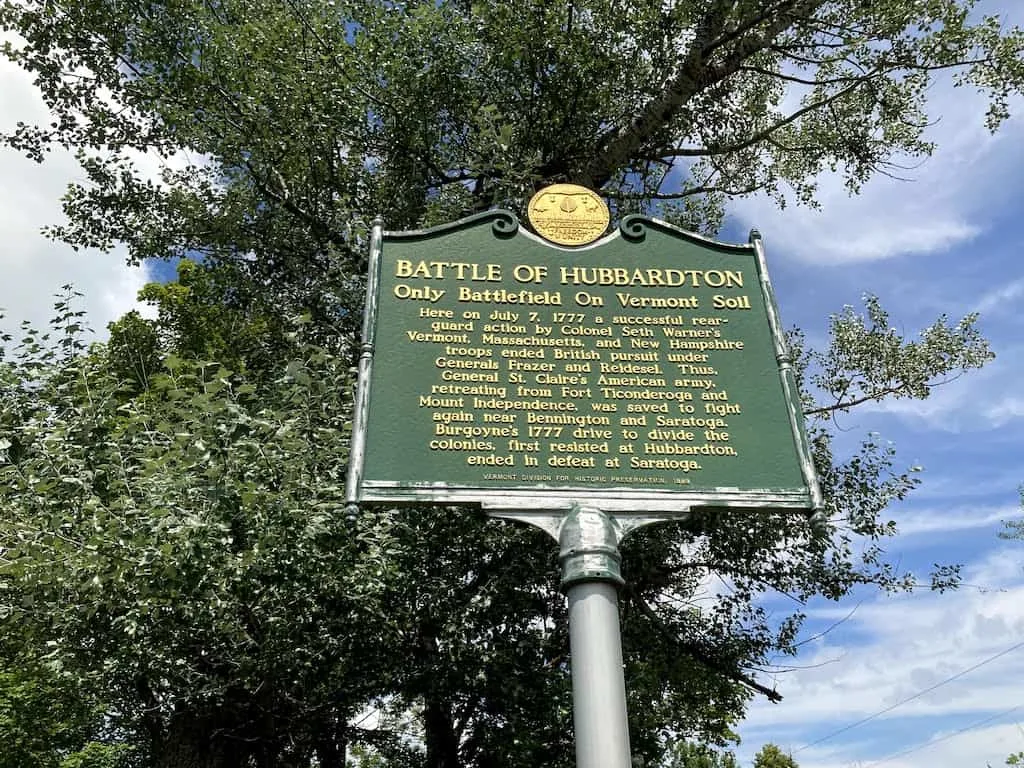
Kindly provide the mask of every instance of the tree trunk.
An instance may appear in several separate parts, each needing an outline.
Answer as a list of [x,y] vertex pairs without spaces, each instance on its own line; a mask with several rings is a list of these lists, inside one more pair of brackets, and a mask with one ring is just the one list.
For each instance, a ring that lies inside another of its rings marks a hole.
[[[340,727],[337,734],[325,732],[323,738],[318,741],[316,749],[318,764],[321,768],[344,768],[346,756],[346,745],[344,727]],[[324,730],[328,731],[325,723]]]
[[428,695],[425,702],[424,715],[424,722],[426,746],[426,768],[459,768],[459,747],[457,737],[455,733],[450,704],[442,701],[432,695]]
[[245,768],[249,751],[246,742],[225,735],[224,723],[215,715],[201,715],[191,712],[177,712],[171,717],[165,737],[154,749],[154,768]]

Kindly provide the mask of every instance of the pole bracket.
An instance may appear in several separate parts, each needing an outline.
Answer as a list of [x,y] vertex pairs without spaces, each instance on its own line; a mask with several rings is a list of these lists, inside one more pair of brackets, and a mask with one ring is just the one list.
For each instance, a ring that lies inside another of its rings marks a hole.
[[576,583],[592,581],[612,582],[619,588],[625,583],[621,573],[621,555],[617,546],[623,534],[616,520],[599,509],[574,504],[562,521],[558,538],[560,547],[559,559],[562,569],[561,588],[563,592]]

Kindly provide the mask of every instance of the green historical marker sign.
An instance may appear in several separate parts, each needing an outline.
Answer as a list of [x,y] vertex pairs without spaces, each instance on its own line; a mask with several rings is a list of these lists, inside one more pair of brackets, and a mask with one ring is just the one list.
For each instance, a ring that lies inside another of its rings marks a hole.
[[703,507],[773,507],[810,509],[822,506],[802,424],[803,419],[757,233],[747,245],[720,244],[647,217],[626,217],[619,230],[588,246],[559,248],[520,228],[511,212],[493,211],[425,232],[384,232],[376,225],[371,244],[370,275],[350,475],[352,501],[478,503],[509,508],[542,509],[582,500],[613,513],[664,512]]

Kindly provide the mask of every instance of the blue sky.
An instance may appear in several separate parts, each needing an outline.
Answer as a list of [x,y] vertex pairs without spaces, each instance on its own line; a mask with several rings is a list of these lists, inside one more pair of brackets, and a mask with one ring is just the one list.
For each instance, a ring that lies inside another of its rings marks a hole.
[[[807,643],[796,664],[807,667],[771,678],[786,699],[779,706],[757,700],[738,730],[743,740],[738,752],[746,759],[766,740],[793,750],[801,768],[956,768],[1002,764],[1006,754],[1024,748],[1024,647],[1008,651],[1024,639],[1024,543],[999,540],[1000,520],[1020,516],[1017,487],[1024,479],[1024,314],[1024,105],[995,137],[984,131],[982,102],[972,93],[939,83],[932,91],[933,135],[941,149],[905,183],[878,177],[852,200],[834,177],[821,178],[820,211],[791,207],[780,213],[766,200],[749,200],[733,205],[723,239],[743,241],[752,225],[762,231],[784,324],[801,326],[812,343],[825,339],[828,316],[870,291],[881,297],[895,327],[912,336],[944,312],[954,319],[975,310],[998,358],[987,367],[936,390],[930,400],[887,403],[862,409],[839,422],[852,440],[872,430],[896,444],[901,462],[924,466],[922,487],[890,512],[902,531],[887,547],[892,559],[924,575],[933,563],[962,562],[967,586],[953,594],[886,597],[867,591],[841,603],[809,606],[808,635],[846,619],[826,635]],[[85,294],[84,302],[96,330],[135,305],[134,294],[153,273],[123,266],[123,253],[73,252],[40,236],[39,227],[61,219],[59,199],[67,182],[81,176],[72,157],[57,153],[42,167],[0,149],[0,304],[11,318],[46,322],[58,287],[69,281]],[[0,129],[47,117],[29,79],[6,62],[0,62]],[[999,654],[1004,654],[956,680],[841,734],[835,732]],[[1024,3],[1002,0],[985,6],[1024,22]],[[137,160],[156,177],[160,166],[148,157]]]
[[[751,225],[762,231],[784,323],[803,328],[812,343],[825,340],[828,315],[847,305],[859,306],[863,293],[878,294],[895,327],[912,336],[944,313],[954,320],[975,311],[997,357],[986,368],[936,389],[928,401],[900,401],[869,406],[838,421],[851,441],[873,430],[896,444],[902,462],[924,466],[922,486],[890,513],[902,532],[886,546],[892,560],[925,575],[934,563],[963,563],[965,586],[956,593],[886,597],[867,591],[839,604],[810,605],[808,635],[842,623],[805,647],[794,665],[806,668],[777,675],[774,681],[785,698],[779,706],[758,700],[738,730],[743,740],[738,753],[747,758],[766,740],[791,750],[802,768],[950,768],[1002,766],[1007,753],[1024,749],[1024,647],[1024,588],[1024,543],[998,539],[1002,520],[1021,516],[1017,487],[1024,481],[1024,231],[1024,114],[1018,99],[1016,116],[994,137],[983,128],[983,103],[974,93],[941,83],[932,88],[933,135],[940,149],[904,183],[880,176],[867,185],[859,197],[849,199],[837,178],[823,177],[819,212],[791,207],[780,213],[762,199],[733,205],[727,233],[738,240]],[[1005,0],[986,6],[1023,22],[1024,6]],[[978,668],[904,704],[899,703],[978,664]]]

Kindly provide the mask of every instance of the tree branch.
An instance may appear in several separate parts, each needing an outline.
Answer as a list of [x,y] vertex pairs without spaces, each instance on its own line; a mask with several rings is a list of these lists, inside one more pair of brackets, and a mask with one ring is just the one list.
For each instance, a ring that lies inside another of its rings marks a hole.
[[721,0],[716,0],[711,5],[704,17],[696,26],[694,38],[687,53],[683,56],[677,73],[659,97],[650,102],[623,128],[610,134],[609,142],[596,155],[583,172],[581,181],[586,185],[596,188],[602,186],[609,176],[627,160],[644,142],[673,117],[686,102],[701,89],[701,75],[705,61],[705,47],[711,45],[723,32],[731,3]]
[[804,411],[805,416],[844,411],[866,402],[880,400],[888,395],[899,394],[906,389],[905,385],[898,386],[885,388],[863,396],[846,401],[837,400],[833,405],[815,407]]
[[579,176],[581,183],[597,188],[603,186],[616,168],[622,167],[644,144],[676,116],[693,97],[737,72],[744,61],[760,51],[767,49],[775,38],[798,18],[805,17],[823,4],[826,0],[810,0],[788,3],[790,10],[777,9],[772,22],[760,33],[740,39],[732,51],[715,67],[707,59],[722,44],[719,40],[725,29],[730,3],[720,1],[713,4],[696,28],[693,42],[681,61],[676,73],[659,96],[647,103],[628,124],[613,134],[598,151]]
[[640,611],[666,638],[678,646],[681,650],[704,666],[729,678],[765,696],[774,703],[779,703],[784,699],[778,692],[759,683],[751,677],[736,669],[728,668],[710,657],[701,649],[694,644],[685,642],[665,625],[650,606],[634,591],[629,594],[629,599]]
[[644,200],[676,200],[702,194],[720,193],[729,196],[740,196],[754,193],[760,190],[763,186],[762,184],[751,184],[744,187],[732,187],[721,185],[707,184],[690,187],[683,191],[677,193],[617,192],[602,192],[604,196],[610,199],[629,200],[639,199]]
[[333,229],[319,217],[309,212],[293,201],[286,188],[276,189],[263,178],[250,163],[246,162],[245,165],[253,182],[262,193],[279,204],[287,211],[306,223],[315,233],[337,247],[347,249],[350,245],[344,237]]

